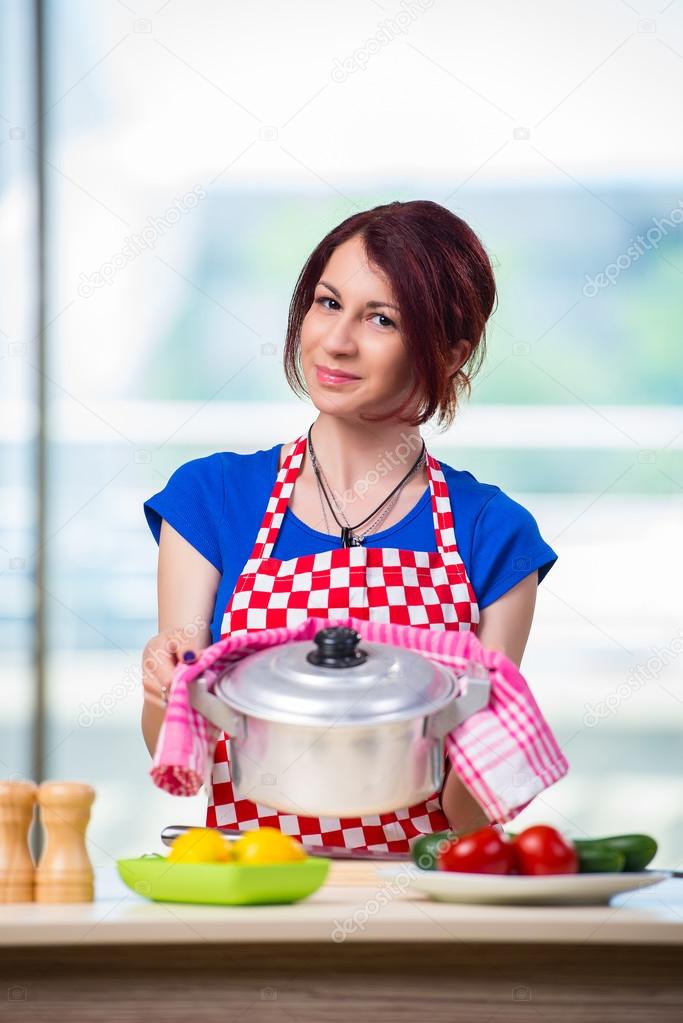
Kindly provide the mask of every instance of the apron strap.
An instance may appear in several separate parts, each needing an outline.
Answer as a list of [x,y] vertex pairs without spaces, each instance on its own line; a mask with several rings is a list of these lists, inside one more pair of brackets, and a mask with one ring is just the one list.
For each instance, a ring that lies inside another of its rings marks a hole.
[[438,552],[443,554],[457,551],[454,523],[449,492],[440,463],[427,451],[426,459],[430,490],[435,533]]
[[271,557],[294,486],[302,466],[307,444],[307,433],[297,440],[278,473],[249,561],[244,567],[243,572],[254,571],[250,566],[250,561],[258,561]]

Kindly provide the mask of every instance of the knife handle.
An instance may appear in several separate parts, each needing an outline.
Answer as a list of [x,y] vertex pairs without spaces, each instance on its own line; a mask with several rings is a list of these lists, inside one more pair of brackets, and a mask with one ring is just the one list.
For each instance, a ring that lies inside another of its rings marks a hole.
[[[191,830],[191,826],[183,825],[173,825],[165,827],[161,834],[161,841],[167,846],[171,846],[173,842],[178,836]],[[217,828],[217,830],[226,838],[233,841],[238,839],[245,833],[239,829],[221,828]]]

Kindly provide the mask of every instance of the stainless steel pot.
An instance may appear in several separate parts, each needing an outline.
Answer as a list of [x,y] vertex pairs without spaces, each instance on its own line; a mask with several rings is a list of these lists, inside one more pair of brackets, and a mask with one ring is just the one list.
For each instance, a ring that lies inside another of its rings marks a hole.
[[279,811],[304,816],[366,816],[408,807],[429,797],[442,786],[444,766],[444,737],[465,719],[488,704],[490,692],[488,669],[471,661],[459,675],[415,652],[391,645],[363,642],[355,630],[335,625],[321,630],[313,640],[284,644],[254,653],[228,668],[216,682],[212,694],[202,675],[189,684],[191,705],[228,735],[232,782],[237,796]]

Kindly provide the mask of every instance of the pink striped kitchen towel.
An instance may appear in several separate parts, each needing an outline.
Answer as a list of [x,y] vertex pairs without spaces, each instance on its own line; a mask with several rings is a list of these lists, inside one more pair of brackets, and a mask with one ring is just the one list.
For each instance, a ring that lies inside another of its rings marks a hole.
[[351,618],[325,619],[313,617],[294,627],[275,628],[229,636],[206,648],[192,665],[179,664],[174,672],[168,706],[158,740],[150,774],[156,786],[174,795],[195,795],[203,784],[209,790],[213,751],[219,731],[189,705],[188,683],[202,674],[211,688],[233,663],[255,651],[287,642],[312,639],[319,630],[331,625],[352,627],[366,640],[414,649],[438,664],[463,671],[468,660],[482,663],[489,671],[491,694],[489,705],[467,719],[445,738],[446,748],[453,769],[476,798],[491,821],[503,824],[517,815],[533,798],[568,772],[568,765],[521,672],[504,654],[485,649],[471,630],[432,630],[420,627],[387,624]]

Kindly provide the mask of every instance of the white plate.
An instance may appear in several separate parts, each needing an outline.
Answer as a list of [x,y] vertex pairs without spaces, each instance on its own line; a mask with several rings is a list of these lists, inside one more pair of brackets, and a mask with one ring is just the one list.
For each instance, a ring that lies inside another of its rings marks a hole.
[[405,864],[400,867],[378,867],[379,874],[400,878],[410,888],[425,893],[435,900],[462,903],[546,905],[544,904],[575,905],[605,904],[616,894],[649,886],[671,877],[671,872],[664,870],[646,870],[638,872],[566,874],[544,876],[506,875],[422,870],[414,865]]

